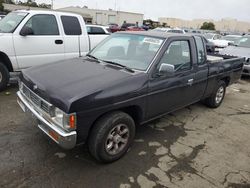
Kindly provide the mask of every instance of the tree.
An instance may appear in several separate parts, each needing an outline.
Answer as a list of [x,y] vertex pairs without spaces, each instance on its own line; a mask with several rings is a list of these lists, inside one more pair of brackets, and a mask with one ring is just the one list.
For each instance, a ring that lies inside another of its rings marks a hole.
[[214,23],[210,22],[204,22],[200,29],[207,30],[215,30],[215,26]]
[[4,10],[4,5],[3,7],[4,0],[0,0],[0,11],[3,12]]

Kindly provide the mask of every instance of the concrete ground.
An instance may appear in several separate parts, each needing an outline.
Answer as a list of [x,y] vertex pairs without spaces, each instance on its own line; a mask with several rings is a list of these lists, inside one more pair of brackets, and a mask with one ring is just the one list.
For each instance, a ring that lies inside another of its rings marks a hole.
[[16,86],[9,87],[8,92],[0,92],[0,187],[85,187],[89,188],[96,187],[107,188],[116,187],[120,188],[139,187],[147,188],[154,187],[180,187],[201,188],[220,187],[243,188],[250,187],[250,80],[246,79],[228,88],[224,102],[219,109],[210,109],[201,104],[196,104],[166,116],[145,126],[138,127],[135,143],[127,155],[115,163],[106,165],[98,164],[89,154],[85,146],[78,147],[70,151],[63,150],[51,141],[39,130],[31,116],[22,112],[16,102]]

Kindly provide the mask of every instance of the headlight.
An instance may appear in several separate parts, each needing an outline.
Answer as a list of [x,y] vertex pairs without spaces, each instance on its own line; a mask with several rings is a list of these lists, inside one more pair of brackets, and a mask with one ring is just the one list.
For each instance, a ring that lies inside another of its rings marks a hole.
[[67,114],[65,113],[61,110],[57,108],[54,109],[54,114],[52,118],[53,121],[58,125],[64,129],[69,131],[71,130],[75,130],[76,128],[76,115],[75,113],[71,114]]

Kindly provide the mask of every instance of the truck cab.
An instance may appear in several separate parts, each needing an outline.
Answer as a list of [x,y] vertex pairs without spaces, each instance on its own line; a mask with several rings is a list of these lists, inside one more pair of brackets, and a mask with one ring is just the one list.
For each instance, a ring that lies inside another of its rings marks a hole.
[[1,76],[0,85],[0,90],[3,90],[6,86],[9,80],[9,72],[16,72],[30,67],[37,66],[67,59],[86,55],[90,51],[91,42],[97,44],[107,36],[99,37],[91,37],[91,41],[90,39],[82,16],[76,14],[60,12],[50,11],[19,10],[9,13],[0,23],[0,48],[0,72]]

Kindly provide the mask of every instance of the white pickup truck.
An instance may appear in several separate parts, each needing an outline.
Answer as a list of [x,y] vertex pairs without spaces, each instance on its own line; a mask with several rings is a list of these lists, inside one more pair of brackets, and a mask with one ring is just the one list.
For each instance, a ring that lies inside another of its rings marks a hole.
[[27,68],[62,60],[86,55],[90,49],[97,45],[101,41],[109,35],[94,35],[89,37],[85,23],[81,15],[76,14],[52,11],[19,10],[9,13],[0,23],[0,91],[5,89],[9,81],[11,73],[20,71]]

